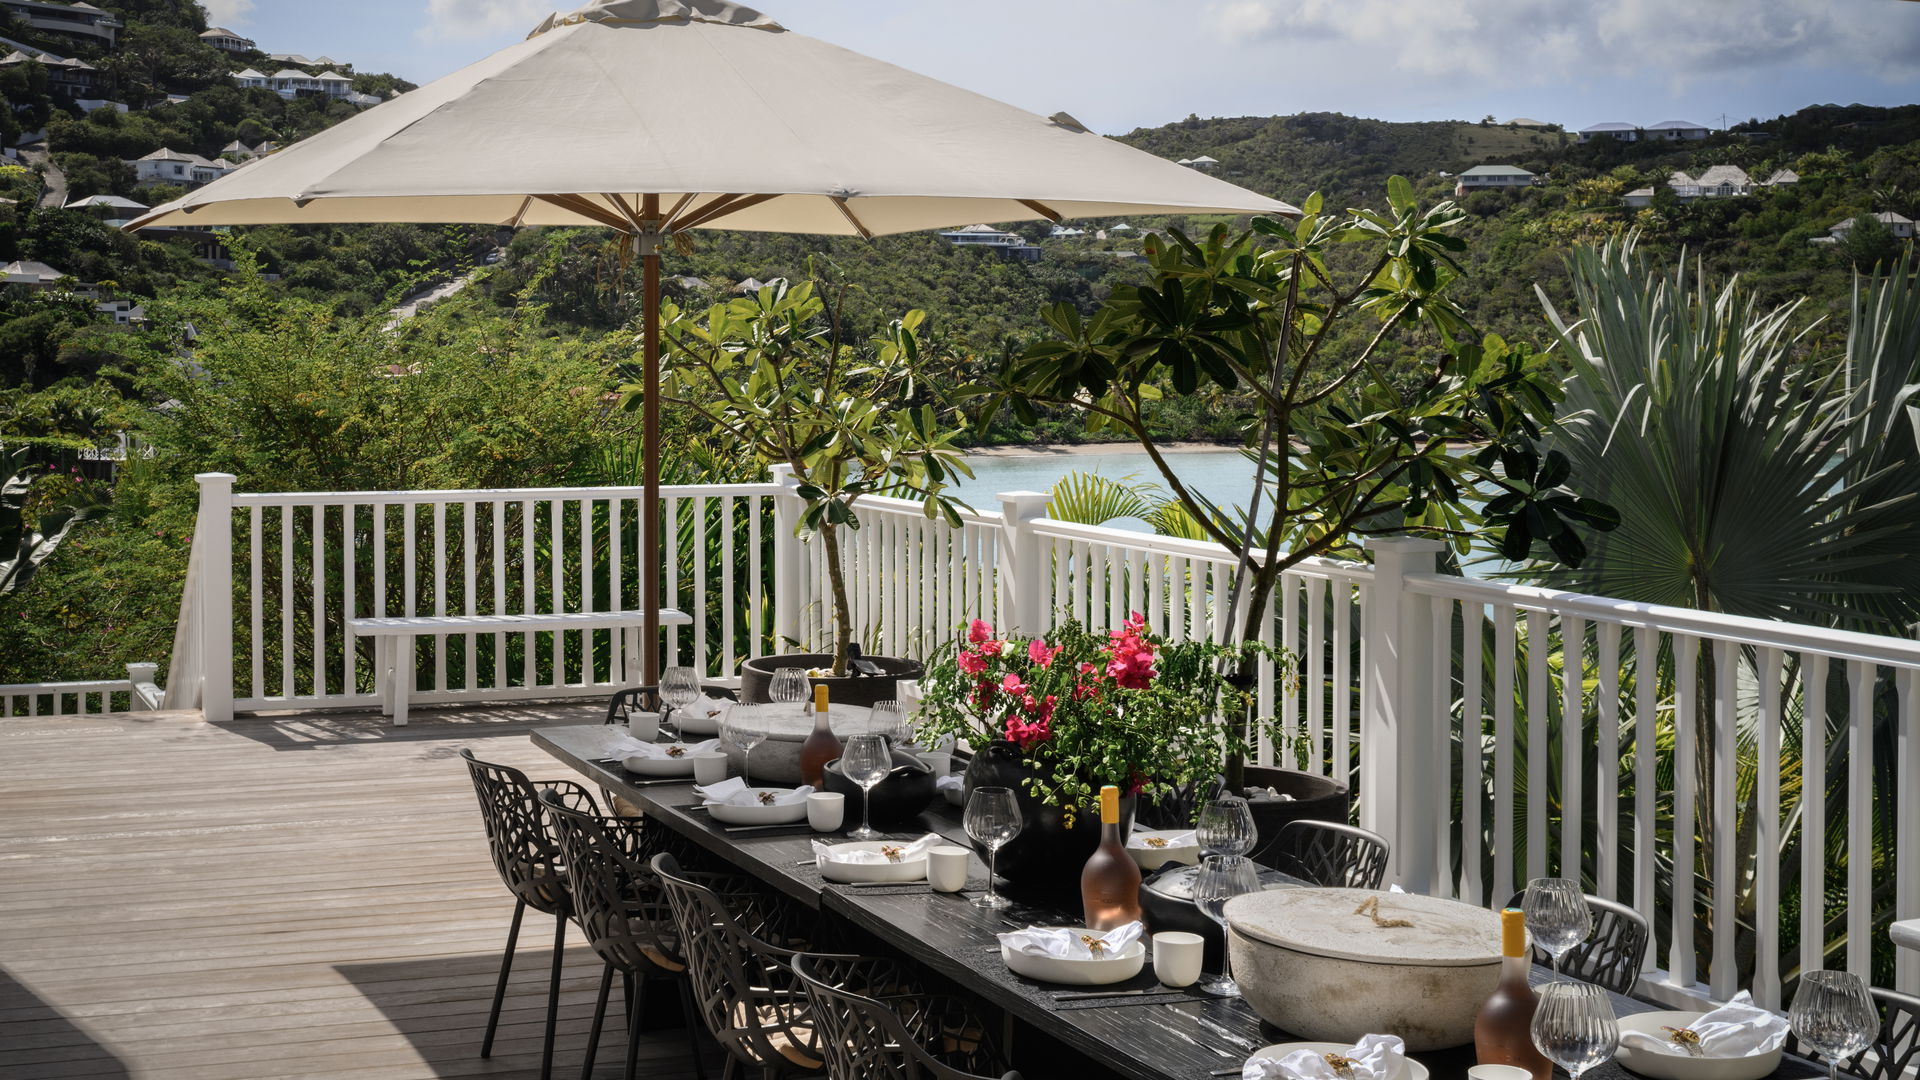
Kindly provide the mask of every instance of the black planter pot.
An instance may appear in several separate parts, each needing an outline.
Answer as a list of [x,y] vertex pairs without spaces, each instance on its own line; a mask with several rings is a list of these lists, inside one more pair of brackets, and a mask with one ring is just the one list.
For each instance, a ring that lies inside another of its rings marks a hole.
[[[896,699],[898,682],[919,679],[924,675],[924,664],[908,658],[883,656],[865,656],[883,669],[883,675],[811,678],[810,684],[828,686],[831,704],[870,706],[880,701]],[[743,662],[740,669],[739,699],[746,704],[770,702],[769,690],[774,671],[787,667],[830,668],[833,655],[824,653],[795,653],[751,658]]]
[[1314,820],[1347,823],[1349,818],[1351,796],[1347,787],[1331,779],[1315,774],[1269,767],[1247,766],[1245,771],[1248,788],[1269,788],[1291,799],[1261,796],[1248,799],[1258,832],[1253,858],[1264,866],[1285,866],[1278,845],[1280,831],[1288,823],[1297,820]]
[[[1151,874],[1143,882],[1140,892],[1143,915],[1151,932],[1179,931],[1198,934],[1205,940],[1206,956],[1204,963],[1207,970],[1218,970],[1222,962],[1224,938],[1220,925],[1203,913],[1187,894],[1191,882],[1183,879],[1195,869],[1189,866],[1174,866]],[[1272,887],[1286,884],[1287,878],[1277,870],[1263,869],[1260,873],[1263,884]]]
[[[1077,810],[1072,828],[1067,828],[1065,811],[1057,805],[1042,802],[1030,793],[1026,781],[1037,774],[1012,741],[995,740],[975,752],[964,774],[964,795],[969,797],[977,787],[1000,786],[1015,790],[1022,815],[1022,832],[999,849],[995,866],[999,875],[1012,883],[1050,891],[1077,891],[1083,866],[1098,846],[1101,828],[1097,803]],[[1131,831],[1135,808],[1135,796],[1127,795],[1120,799],[1122,836]],[[984,861],[989,856],[986,847],[975,840],[974,847]]]
[[[900,830],[912,825],[919,814],[926,810],[936,796],[935,776],[931,767],[912,754],[897,750],[893,754],[894,768],[870,792],[870,821],[875,828],[885,831]],[[823,769],[825,790],[846,796],[844,820],[847,828],[856,828],[860,821],[862,798],[860,786],[840,773],[839,758],[827,762]]]

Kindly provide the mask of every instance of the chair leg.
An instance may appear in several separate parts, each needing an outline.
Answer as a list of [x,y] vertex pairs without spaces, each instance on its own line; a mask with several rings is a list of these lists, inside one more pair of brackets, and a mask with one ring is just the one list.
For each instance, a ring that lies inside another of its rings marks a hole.
[[557,1024],[557,1013],[566,927],[568,921],[564,913],[557,914],[550,979],[548,1005],[540,1076],[541,1080],[551,1080],[552,1062]]
[[738,1059],[729,1054],[726,1059],[721,1080],[737,1080],[739,1069],[739,1063]]
[[590,1080],[602,1031],[604,1017],[610,993],[613,971],[612,964],[604,965],[600,982],[594,1015],[586,1048],[581,1080]]
[[642,1017],[645,995],[645,978],[636,973],[633,978],[634,991],[631,1002],[624,1072],[624,1080],[636,1080],[636,1076]]
[[517,940],[525,908],[525,900],[517,900],[512,918],[486,1028],[480,1055],[483,1059],[490,1057]]
[[702,1059],[700,1033],[703,1023],[696,1010],[693,999],[689,980],[683,976],[676,979],[678,986],[685,1025],[688,1033],[690,1048],[696,1080],[707,1080]]

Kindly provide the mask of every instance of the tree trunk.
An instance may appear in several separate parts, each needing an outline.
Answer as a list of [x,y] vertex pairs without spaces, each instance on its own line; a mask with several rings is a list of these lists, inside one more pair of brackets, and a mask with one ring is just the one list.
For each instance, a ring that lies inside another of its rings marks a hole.
[[823,522],[820,531],[826,554],[826,561],[834,607],[834,641],[832,674],[836,677],[846,676],[851,632],[851,614],[838,540],[838,526]]

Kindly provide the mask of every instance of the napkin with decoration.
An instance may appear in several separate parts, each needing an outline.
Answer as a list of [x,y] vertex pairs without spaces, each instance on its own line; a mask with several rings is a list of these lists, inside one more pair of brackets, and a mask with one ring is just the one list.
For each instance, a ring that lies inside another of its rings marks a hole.
[[937,777],[935,781],[936,791],[944,792],[949,789],[964,789],[965,776],[956,772]]
[[702,694],[699,698],[688,705],[675,710],[676,713],[706,718],[717,724],[723,721],[729,710],[737,703],[733,700]]
[[1030,955],[1058,958],[1086,959],[1112,957],[1120,954],[1141,937],[1143,930],[1142,922],[1134,921],[1102,933],[1066,928],[1031,928],[998,934],[1002,946]]
[[625,736],[611,745],[608,756],[624,758],[633,757],[669,759],[679,759],[698,754],[713,752],[719,750],[719,739],[711,739],[695,744],[671,743],[648,743]]
[[1405,1047],[1402,1038],[1392,1035],[1370,1034],[1362,1037],[1352,1048],[1333,1054],[1310,1050],[1296,1050],[1279,1059],[1253,1057],[1243,1065],[1242,1080],[1388,1080],[1399,1075],[1405,1059]]
[[813,853],[818,862],[837,862],[843,864],[877,864],[905,862],[923,857],[929,849],[944,842],[942,837],[930,833],[910,843],[900,844],[892,857],[880,851],[853,849],[846,849],[844,845],[829,844],[816,840],[812,842]]
[[696,786],[692,789],[707,805],[720,804],[740,806],[787,806],[804,801],[815,789],[809,784],[790,790],[766,788],[749,788],[743,778],[733,777],[712,785]]
[[1138,832],[1130,835],[1126,847],[1141,850],[1148,850],[1192,846],[1197,843],[1197,833],[1194,829],[1181,832],[1166,834],[1151,834],[1147,832]]
[[[1790,1027],[1784,1017],[1755,1005],[1747,991],[1741,991],[1726,1004],[1701,1016],[1687,1028],[1668,1032],[1668,1039],[1642,1032],[1622,1032],[1622,1041],[1636,1048],[1672,1055],[1678,1054],[1708,1058],[1741,1058],[1771,1053],[1784,1045]],[[1695,1038],[1689,1041],[1679,1031],[1691,1032]]]

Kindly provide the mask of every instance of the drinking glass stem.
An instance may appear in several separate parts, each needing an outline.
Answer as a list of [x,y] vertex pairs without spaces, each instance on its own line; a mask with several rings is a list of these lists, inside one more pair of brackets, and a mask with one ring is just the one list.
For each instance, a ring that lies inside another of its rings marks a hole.
[[862,832],[870,832],[870,799],[871,785],[863,785],[863,813]]
[[743,754],[743,783],[747,788],[751,788],[750,773],[750,759],[753,746],[749,744],[746,748]]
[[989,872],[987,894],[990,901],[997,897],[996,886],[996,870],[998,845],[989,845]]
[[1229,943],[1225,940],[1226,924],[1223,918],[1221,924],[1223,935],[1223,942],[1222,957],[1223,963],[1222,978],[1227,981],[1232,982],[1232,977]]

